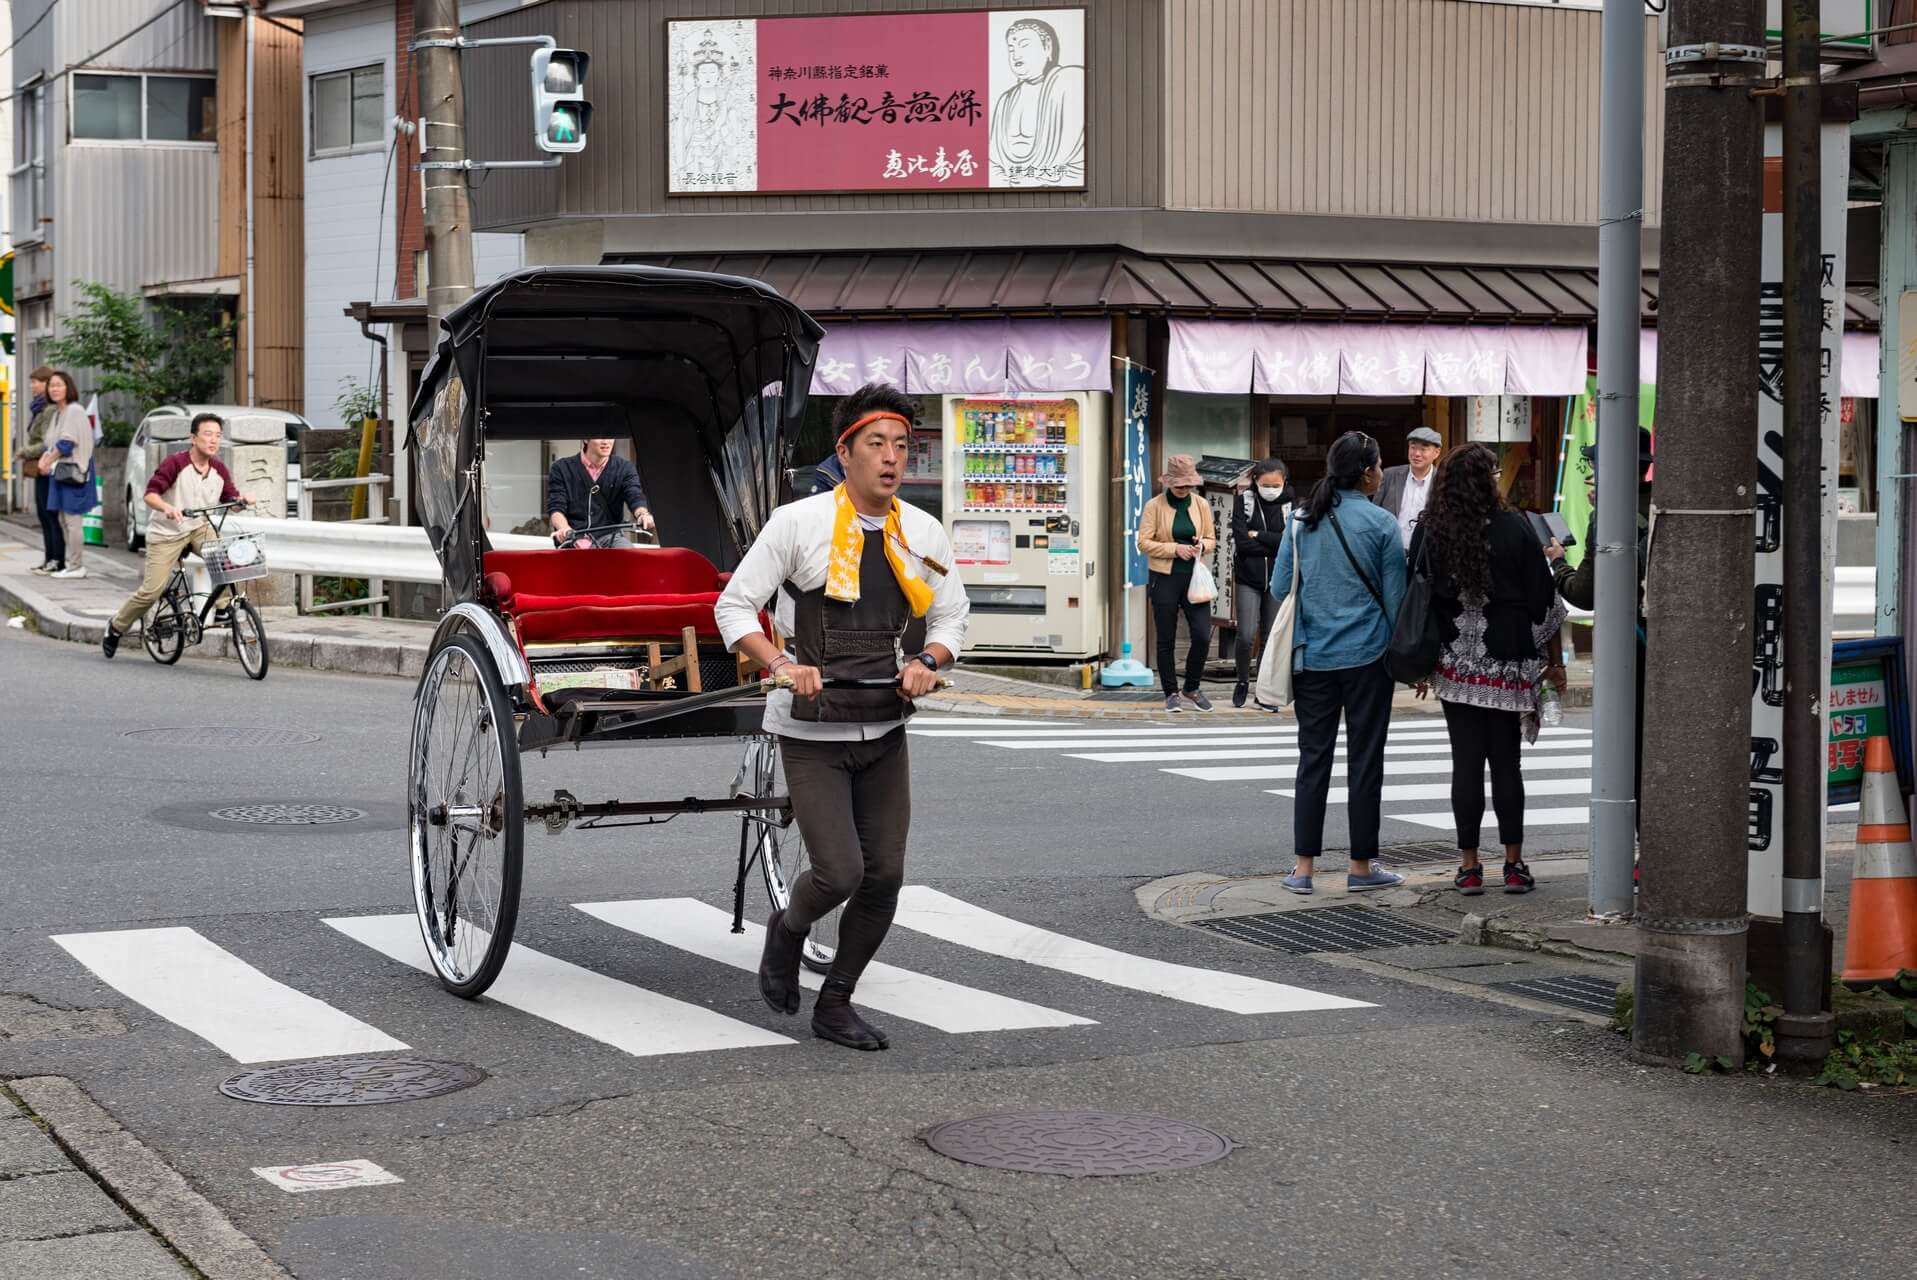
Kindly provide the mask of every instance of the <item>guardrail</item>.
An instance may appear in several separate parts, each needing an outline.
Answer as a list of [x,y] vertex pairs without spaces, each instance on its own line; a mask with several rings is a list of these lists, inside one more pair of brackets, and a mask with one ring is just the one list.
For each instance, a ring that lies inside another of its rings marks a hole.
[[[226,531],[255,533],[263,538],[270,571],[297,575],[299,582],[299,607],[304,614],[367,605],[380,615],[388,601],[384,585],[390,581],[437,584],[443,579],[424,528],[345,521],[323,521],[235,515],[226,521]],[[313,579],[320,576],[367,580],[369,592],[365,597],[316,605],[312,600]],[[489,533],[494,549],[506,550],[551,549],[550,539],[536,536]]]
[[350,477],[335,479],[302,480],[298,503],[300,520],[310,522],[315,520],[312,496],[313,492],[364,487],[368,490],[367,510],[370,514],[357,520],[327,521],[331,524],[386,524],[384,488],[393,479],[388,475],[375,473],[364,477]]

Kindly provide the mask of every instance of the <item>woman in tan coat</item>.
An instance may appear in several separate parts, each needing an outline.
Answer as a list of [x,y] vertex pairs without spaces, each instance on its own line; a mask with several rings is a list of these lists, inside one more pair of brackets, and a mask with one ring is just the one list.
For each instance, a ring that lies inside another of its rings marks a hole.
[[78,402],[78,391],[70,375],[62,371],[51,372],[47,385],[49,404],[55,415],[46,432],[46,448],[37,465],[39,473],[52,479],[46,509],[58,513],[64,538],[64,566],[48,575],[63,578],[87,576],[82,562],[84,546],[83,516],[96,505],[96,490],[92,459],[93,443],[92,421]]
[[[1215,550],[1216,538],[1210,504],[1195,492],[1201,482],[1191,455],[1176,455],[1167,460],[1161,491],[1144,504],[1136,544],[1149,560],[1148,593],[1156,631],[1157,660],[1168,712],[1210,711],[1212,706],[1199,687],[1211,639],[1210,603],[1191,603],[1187,598],[1195,563]],[[1185,618],[1191,641],[1185,665],[1182,694],[1174,658],[1176,626],[1181,612]]]

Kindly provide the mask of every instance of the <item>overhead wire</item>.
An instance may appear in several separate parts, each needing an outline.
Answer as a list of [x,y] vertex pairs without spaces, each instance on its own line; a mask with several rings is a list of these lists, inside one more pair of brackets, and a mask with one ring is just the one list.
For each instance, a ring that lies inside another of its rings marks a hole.
[[8,103],[25,94],[41,89],[58,81],[75,72],[85,73],[98,60],[143,32],[171,13],[185,6],[191,0],[172,0],[174,1],[110,43],[88,54],[83,58],[55,73],[24,88],[0,97],[0,104]]

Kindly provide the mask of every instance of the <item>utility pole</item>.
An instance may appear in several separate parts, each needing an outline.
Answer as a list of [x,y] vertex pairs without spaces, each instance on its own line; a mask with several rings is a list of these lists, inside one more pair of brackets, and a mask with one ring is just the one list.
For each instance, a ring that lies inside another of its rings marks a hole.
[[467,183],[466,117],[459,41],[458,0],[415,0],[416,32],[412,49],[422,108],[420,150],[424,182],[424,219],[428,280],[426,295],[429,319],[435,330],[441,318],[474,291],[470,204]]
[[1776,1022],[1776,1054],[1784,1069],[1806,1072],[1820,1069],[1833,1041],[1833,1017],[1823,1008],[1829,977],[1822,946],[1823,840],[1826,741],[1822,653],[1822,433],[1824,429],[1820,351],[1824,340],[1821,202],[1820,0],[1785,0],[1782,22],[1784,95],[1782,176],[1783,270],[1783,555],[1784,796],[1782,874],[1783,1015]]
[[1751,633],[1762,205],[1762,98],[1766,60],[1762,0],[1671,0],[1668,30],[1660,306],[1660,420],[1648,579],[1647,707],[1645,793],[1641,799],[1642,879],[1636,922],[1642,942],[1635,973],[1633,1052],[1642,1060],[1677,1065],[1693,1052],[1741,1068],[1747,930]]
[[1605,0],[1601,30],[1601,108],[1598,358],[1598,539],[1585,553],[1597,556],[1593,642],[1595,750],[1592,795],[1592,842],[1587,906],[1594,918],[1619,919],[1633,914],[1637,816],[1637,618],[1639,333],[1642,272],[1644,10],[1641,0]]

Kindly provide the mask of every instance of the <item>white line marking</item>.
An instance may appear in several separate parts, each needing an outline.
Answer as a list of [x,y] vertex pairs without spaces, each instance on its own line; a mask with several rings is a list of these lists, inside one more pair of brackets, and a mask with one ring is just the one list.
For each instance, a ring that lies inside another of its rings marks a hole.
[[[1297,729],[1293,724],[1220,726],[1208,728],[1193,724],[1155,726],[1147,725],[1119,728],[1075,728],[1059,723],[1026,722],[1026,727],[1011,727],[998,731],[949,730],[942,725],[921,727],[915,719],[906,732],[934,736],[966,736],[995,740],[1066,738],[1089,741],[1130,737],[1205,738],[1250,736],[1261,737],[1296,737]],[[1446,737],[1448,731],[1442,723],[1428,718],[1395,722],[1387,735],[1393,740],[1408,736]],[[1593,731],[1587,728],[1561,726],[1540,729],[1540,737],[1589,737]]]
[[[1161,770],[1166,773],[1207,781],[1296,780],[1296,763],[1270,766],[1240,766]],[[1428,775],[1436,773],[1448,775],[1448,760],[1428,759],[1386,759],[1383,770],[1386,775]],[[1523,761],[1526,771],[1590,769],[1592,756],[1547,756]],[[1339,760],[1332,765],[1331,776],[1342,776],[1348,773],[1347,761]]]
[[[1525,824],[1527,830],[1546,827],[1585,826],[1589,824],[1589,807],[1526,809]],[[1411,814],[1386,813],[1384,819],[1441,830],[1455,830],[1455,820],[1452,814],[1448,811]]]
[[[1273,749],[1247,749],[1068,753],[1067,758],[1106,763],[1176,762],[1210,760],[1295,760],[1301,752],[1289,746]],[[1449,747],[1446,742],[1414,744],[1386,745],[1386,756],[1423,755],[1449,760]],[[1566,740],[1535,744],[1526,751],[1590,751],[1593,745],[1589,740],[1574,741]],[[1336,751],[1336,758],[1344,758],[1347,752],[1342,747]]]
[[[1449,783],[1388,785],[1381,789],[1381,800],[1386,803],[1419,800],[1448,800],[1451,792]],[[1526,779],[1525,784],[1526,795],[1589,795],[1593,781],[1588,777],[1577,778]],[[1327,799],[1328,804],[1344,804],[1348,802],[1348,792],[1343,788],[1333,788]],[[1282,790],[1275,793],[1293,799],[1295,792]],[[1488,784],[1485,795],[1491,795]]]
[[1244,1014],[1372,1007],[1363,1002],[1222,971],[1198,968],[1136,956],[1027,925],[923,886],[906,886],[901,893],[896,924],[963,946],[1114,985],[1220,1010]]
[[[874,961],[859,979],[857,1003],[952,1033],[962,1033],[1095,1024],[1093,1020],[961,985]],[[731,914],[689,898],[575,904],[575,908],[607,923],[741,970],[756,973],[764,944],[764,927],[747,922],[746,934],[731,933]],[[808,989],[817,990],[822,979],[802,968],[800,981]]]
[[1043,728],[1049,724],[1061,728],[1068,727],[1041,720],[987,717],[943,717],[931,720],[920,714],[908,721],[908,733],[969,732],[980,729]]
[[[995,735],[977,740],[983,745],[1013,750],[1069,750],[1074,749],[1109,751],[1122,748],[1161,749],[1171,747],[1239,747],[1268,746],[1280,749],[1296,747],[1294,736],[1247,734],[1224,737],[1194,737],[1167,734],[1093,741],[1053,736],[1037,739],[1013,739]],[[1447,741],[1440,736],[1394,734],[1386,741],[1414,746],[1422,744],[1431,749],[1448,749]],[[1590,740],[1588,735],[1567,741],[1587,746]],[[1530,749],[1548,748],[1556,744],[1540,742]]]
[[55,935],[52,940],[120,993],[208,1042],[240,1063],[254,1063],[404,1050],[409,1046],[372,1026],[272,978],[188,927],[161,928]]
[[[652,992],[515,943],[499,976],[486,997],[638,1057],[791,1044],[789,1038],[695,1005]],[[380,953],[420,971],[432,972],[414,915],[400,914],[326,919],[326,924]]]

